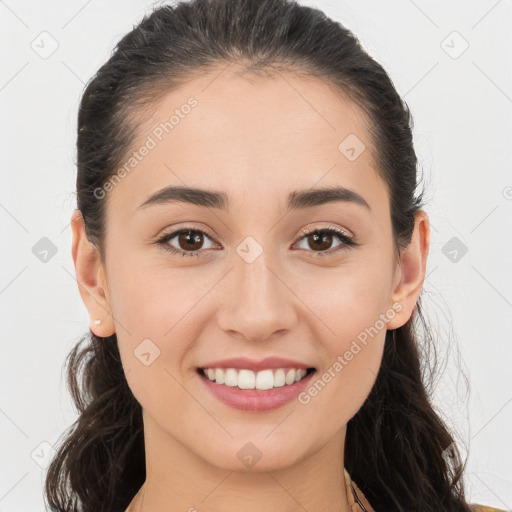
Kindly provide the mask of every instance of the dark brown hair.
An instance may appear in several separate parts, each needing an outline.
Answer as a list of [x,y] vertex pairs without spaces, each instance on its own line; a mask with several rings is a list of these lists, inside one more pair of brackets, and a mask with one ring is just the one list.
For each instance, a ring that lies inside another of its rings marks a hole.
[[[377,167],[388,186],[394,242],[397,251],[411,243],[415,212],[422,207],[423,192],[418,194],[417,159],[413,145],[411,114],[384,69],[363,50],[357,38],[341,24],[326,17],[319,9],[302,6],[291,0],[193,0],[156,8],[117,43],[112,55],[89,82],[81,100],[78,117],[77,152],[77,206],[84,219],[88,239],[98,248],[104,262],[105,202],[94,192],[105,184],[132,148],[140,116],[185,80],[220,65],[236,63],[249,73],[275,75],[281,70],[307,74],[333,86],[353,100],[366,115]],[[470,511],[464,497],[462,477],[465,464],[450,464],[446,452],[460,454],[451,434],[430,403],[424,368],[433,361],[421,358],[418,328],[422,323],[428,343],[430,335],[418,301],[412,317],[402,328],[387,331],[382,363],[375,384],[363,405],[347,425],[345,467],[377,512]],[[79,414],[51,462],[46,479],[46,497],[51,511],[115,512],[124,511],[146,478],[141,407],[132,394],[122,368],[116,337],[100,338],[89,332],[78,342],[66,360],[68,383]]]

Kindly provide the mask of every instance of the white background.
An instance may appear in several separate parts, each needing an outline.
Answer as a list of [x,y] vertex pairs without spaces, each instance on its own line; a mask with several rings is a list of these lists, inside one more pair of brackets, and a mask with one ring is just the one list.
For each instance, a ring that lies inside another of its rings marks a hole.
[[[470,453],[466,483],[469,500],[506,509],[512,508],[512,335],[512,169],[512,0],[447,1],[316,0],[301,3],[318,7],[353,31],[370,54],[383,65],[413,112],[415,144],[428,191],[426,209],[432,222],[432,240],[423,300],[435,331],[441,369],[434,397],[435,405]],[[70,216],[74,208],[76,111],[85,83],[107,59],[115,43],[151,9],[151,2],[119,0],[27,1],[0,0],[1,68],[0,76],[1,134],[0,238],[2,261],[0,273],[1,349],[0,434],[1,440],[0,511],[42,511],[43,470],[38,464],[76,418],[61,372],[65,357],[81,335],[88,331],[88,317],[78,292],[71,255]],[[31,250],[43,236],[55,243],[57,253],[44,264]],[[40,42],[44,30],[59,44],[55,52],[44,60],[30,47]],[[455,236],[469,251],[456,262],[451,261],[443,252],[446,243]]]

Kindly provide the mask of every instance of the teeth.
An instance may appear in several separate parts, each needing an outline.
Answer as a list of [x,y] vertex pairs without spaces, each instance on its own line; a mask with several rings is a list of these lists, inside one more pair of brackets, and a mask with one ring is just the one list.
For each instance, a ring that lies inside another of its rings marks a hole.
[[201,371],[209,380],[232,387],[238,386],[241,389],[249,389],[266,390],[286,385],[290,385],[301,380],[306,374],[308,370],[302,369],[290,369],[280,368],[275,370],[271,369],[262,370],[257,372],[247,369],[242,369],[238,370],[233,368],[224,369],[220,368],[208,368]]
[[225,381],[224,376],[224,371],[221,369],[215,369],[215,381],[219,384],[224,384]]

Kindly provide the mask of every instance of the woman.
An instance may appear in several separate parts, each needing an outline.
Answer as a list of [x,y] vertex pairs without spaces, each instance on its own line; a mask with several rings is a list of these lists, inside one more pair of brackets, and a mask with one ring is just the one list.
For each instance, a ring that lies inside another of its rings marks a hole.
[[459,450],[446,426],[432,407],[421,376],[415,321],[422,320],[420,301],[430,241],[429,223],[418,188],[410,115],[383,68],[364,52],[354,35],[319,11],[285,0],[196,0],[156,9],[118,43],[114,53],[86,87],[79,109],[77,203],[73,218],[73,256],[80,292],[90,317],[90,334],[70,353],[68,378],[80,416],[51,464],[45,485],[50,510],[153,512],[184,511],[458,511],[479,510],[465,499]]

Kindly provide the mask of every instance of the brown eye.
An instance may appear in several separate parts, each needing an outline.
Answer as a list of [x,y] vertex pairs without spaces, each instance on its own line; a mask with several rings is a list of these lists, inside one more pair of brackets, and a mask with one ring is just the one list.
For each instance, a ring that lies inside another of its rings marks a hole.
[[195,231],[186,231],[188,232],[183,232],[177,235],[177,239],[178,241],[179,247],[185,250],[193,251],[201,249],[200,245],[202,245],[204,236],[202,236],[201,232]]
[[206,248],[211,248],[215,245],[207,234],[200,230],[187,228],[183,228],[164,235],[156,242],[165,250],[183,256],[199,256],[206,240],[211,242],[212,246]]
[[307,240],[311,248],[316,251],[321,251],[329,249],[332,243],[333,239],[333,235],[329,233],[319,234],[315,233],[307,236]]
[[[301,243],[305,242],[305,246],[299,247],[302,249],[308,249],[317,255],[329,255],[348,248],[348,247],[357,245],[355,241],[343,231],[332,228],[328,228],[324,229],[318,229],[305,234],[301,239]],[[337,244],[333,246],[333,242],[337,239],[338,240]],[[336,248],[333,250],[328,250],[334,247]]]

